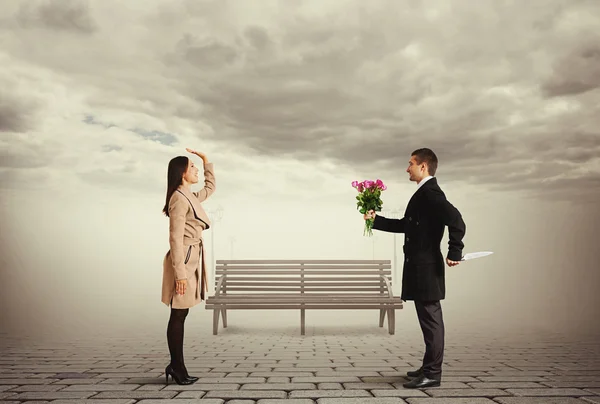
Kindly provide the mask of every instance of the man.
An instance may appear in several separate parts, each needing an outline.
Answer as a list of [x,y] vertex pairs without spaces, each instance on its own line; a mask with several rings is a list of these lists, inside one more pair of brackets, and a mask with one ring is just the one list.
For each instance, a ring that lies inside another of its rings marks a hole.
[[422,365],[418,370],[408,372],[407,376],[415,378],[403,385],[407,388],[419,388],[440,386],[441,381],[444,346],[444,325],[440,300],[445,299],[445,272],[444,259],[440,249],[440,245],[446,225],[449,230],[449,246],[446,262],[448,266],[457,266],[462,258],[463,240],[466,230],[466,226],[459,211],[446,199],[445,195],[438,185],[435,177],[438,161],[434,152],[426,147],[413,151],[406,171],[409,175],[409,179],[417,183],[417,189],[408,204],[403,219],[391,219],[379,216],[372,209],[364,215],[364,219],[374,218],[373,229],[395,233],[404,233],[405,237],[403,249],[405,257],[403,268],[401,300],[414,301],[425,344],[425,353]]

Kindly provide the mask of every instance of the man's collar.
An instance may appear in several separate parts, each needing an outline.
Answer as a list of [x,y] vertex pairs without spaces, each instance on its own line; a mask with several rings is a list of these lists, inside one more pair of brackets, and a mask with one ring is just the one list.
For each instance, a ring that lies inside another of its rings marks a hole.
[[418,190],[424,183],[430,179],[431,179],[434,177],[430,175],[421,180],[417,187]]

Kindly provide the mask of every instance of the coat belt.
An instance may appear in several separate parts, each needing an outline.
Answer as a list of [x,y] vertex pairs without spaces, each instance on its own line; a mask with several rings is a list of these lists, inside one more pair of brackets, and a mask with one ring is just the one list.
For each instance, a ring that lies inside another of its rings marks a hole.
[[203,241],[202,238],[190,238],[184,237],[184,241],[183,242],[184,246],[187,246],[201,244],[203,245]]
[[204,298],[206,294],[203,292],[208,292],[208,281],[206,271],[205,253],[203,239],[201,238],[189,238],[185,237],[184,240],[183,246],[200,245],[201,261],[201,273],[200,278],[201,276],[200,282],[204,284],[204,290],[201,290],[201,297]]

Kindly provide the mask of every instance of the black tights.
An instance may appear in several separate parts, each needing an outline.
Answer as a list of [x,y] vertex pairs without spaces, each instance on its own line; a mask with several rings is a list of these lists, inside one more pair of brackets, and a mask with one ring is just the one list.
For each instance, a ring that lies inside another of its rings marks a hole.
[[184,327],[185,319],[189,312],[189,308],[183,309],[178,309],[171,307],[171,313],[168,324],[167,331],[167,340],[171,358],[171,364],[174,370],[182,372],[187,373],[184,362],[183,351]]

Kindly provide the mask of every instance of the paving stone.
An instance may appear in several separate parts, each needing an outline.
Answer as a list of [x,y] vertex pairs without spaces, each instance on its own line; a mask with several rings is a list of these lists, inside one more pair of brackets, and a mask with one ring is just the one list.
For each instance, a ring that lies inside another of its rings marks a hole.
[[436,397],[474,397],[478,396],[485,397],[491,397],[508,396],[513,394],[506,391],[498,389],[446,389],[441,387],[436,388],[424,389],[425,392],[431,396]]
[[[316,402],[310,399],[287,399],[283,400],[277,399],[261,399],[256,402],[256,404],[313,404]],[[230,401],[226,404],[230,404],[233,402],[231,401]]]
[[408,389],[402,388],[404,389],[374,389],[370,392],[376,397],[429,397],[426,393],[420,389]]
[[241,390],[282,390],[287,391],[296,390],[315,389],[318,387],[312,383],[267,383],[265,384],[246,384],[242,385]]
[[78,378],[74,379],[61,379],[51,384],[54,385],[81,385],[85,384],[89,385],[101,383],[102,379],[92,378]]
[[139,400],[147,398],[150,399],[150,398],[163,399],[172,398],[178,394],[174,391],[166,391],[162,390],[160,391],[107,391],[101,392],[93,396],[94,399],[102,399],[125,398],[137,399]]
[[24,379],[26,378],[14,379],[4,379],[0,378],[0,385],[34,385],[49,384],[57,380],[58,379],[40,379],[30,378]]
[[[136,403],[136,400],[130,399],[85,399],[81,400],[53,400],[49,403],[54,404],[131,404]],[[31,403],[39,404],[39,400]]]
[[542,382],[540,383],[549,387],[558,388],[600,388],[600,380],[593,380],[591,381],[550,381]]
[[497,402],[492,400],[492,399],[481,397],[464,398],[407,398],[406,400],[408,404],[496,404]]
[[276,377],[268,377],[267,379],[267,383],[291,383],[291,378],[289,377],[283,377],[280,376]]
[[215,390],[207,392],[205,397],[208,398],[235,399],[250,399],[273,398],[286,398],[288,394],[284,391],[272,390],[257,391],[249,390],[227,391],[220,391]]
[[336,390],[342,389],[344,388],[341,383],[318,383],[317,385],[318,389],[331,390],[335,389]]
[[572,397],[499,397],[494,400],[500,404],[587,404],[585,400]]
[[466,383],[467,387],[479,389],[496,389],[519,388],[544,388],[543,382],[469,382]]
[[254,404],[257,402],[253,400],[230,400],[226,403],[229,404]]
[[201,378],[195,383],[206,383],[210,384],[214,383],[216,384],[220,383],[233,384],[260,383],[265,383],[267,378],[255,377],[234,377],[230,378],[224,377],[226,378]]
[[315,376],[310,372],[292,372],[294,371],[286,372],[266,372],[263,371],[259,372],[253,372],[248,375],[248,377],[264,377],[268,378],[275,377],[284,377],[288,379],[292,376],[301,377],[310,377]]
[[81,394],[86,398],[79,399],[69,396],[58,400],[64,404],[85,403],[176,403],[269,404],[265,400],[303,404],[388,402],[418,404],[484,404],[510,402],[517,404],[533,403],[598,404],[600,373],[600,338],[590,338],[585,342],[579,337],[539,334],[514,338],[505,334],[483,338],[472,335],[448,333],[441,387],[421,390],[404,388],[406,370],[415,370],[421,363],[424,349],[418,323],[411,331],[403,324],[403,334],[391,337],[375,326],[375,331],[345,326],[325,328],[307,326],[307,336],[300,336],[297,328],[277,330],[249,326],[241,332],[232,328],[212,337],[211,328],[202,323],[191,322],[186,347],[186,360],[190,373],[203,379],[190,386],[165,385],[164,365],[169,359],[163,336],[148,333],[149,337],[113,338],[96,341],[40,341],[36,343],[0,338],[3,353],[0,359],[0,398],[21,402],[43,400],[53,404],[55,399],[38,395],[62,393]]
[[13,392],[50,392],[62,390],[63,391],[68,386],[62,385],[25,385],[12,388],[10,391]]
[[368,391],[364,390],[296,390],[289,393],[289,398],[309,398],[313,399],[331,397],[341,398],[352,397],[373,397]]
[[105,391],[130,391],[138,389],[141,386],[137,384],[95,384],[91,385],[87,384],[82,384],[78,385],[72,385],[67,387],[61,386],[64,389],[60,391],[77,391],[81,392],[88,391],[100,392]]
[[359,378],[355,376],[340,376],[336,377],[292,377],[292,383],[335,383],[356,382],[362,382]]
[[179,393],[174,397],[174,401],[176,399],[199,399],[205,396],[206,392],[207,391],[184,391]]
[[322,398],[317,400],[317,404],[404,404],[406,403],[403,399],[399,398],[386,397],[384,398],[368,398],[363,398]]
[[166,391],[177,391],[200,390],[208,391],[211,390],[238,390],[241,385],[239,384],[228,384],[224,383],[220,384],[216,383],[204,383],[199,380],[193,384],[189,385],[183,385],[171,384],[165,387],[161,390]]
[[3,392],[1,393],[0,394],[0,399],[6,399],[13,398],[19,393],[11,392]]
[[229,404],[254,404],[257,402],[254,400],[248,400],[240,399],[242,400],[235,399],[234,400],[230,400],[226,403]]
[[[225,400],[219,399],[177,399],[176,401],[172,400],[156,399],[142,399],[144,400],[137,401],[136,404],[173,404],[174,402],[177,404],[223,404]],[[93,402],[89,404],[94,404]]]
[[542,382],[547,380],[543,377],[537,376],[476,376],[478,381],[487,382]]
[[[454,389],[467,389],[471,388],[471,387],[464,383],[460,382],[454,382],[446,381],[445,379],[441,381],[441,386],[440,384],[439,388]],[[401,382],[393,383],[394,388],[400,389],[404,389],[406,388],[402,385],[407,382],[406,381],[406,380]]]
[[513,395],[518,396],[573,396],[578,397],[588,395],[593,395],[593,393],[585,391],[581,389],[571,388],[541,388],[539,389],[507,389],[506,391]]
[[18,393],[15,397],[9,397],[13,400],[43,400],[66,399],[85,399],[90,397],[94,395],[94,392],[24,392],[22,393]]

